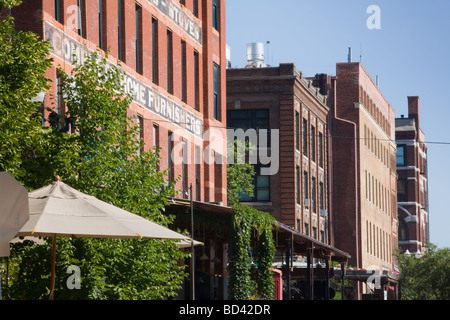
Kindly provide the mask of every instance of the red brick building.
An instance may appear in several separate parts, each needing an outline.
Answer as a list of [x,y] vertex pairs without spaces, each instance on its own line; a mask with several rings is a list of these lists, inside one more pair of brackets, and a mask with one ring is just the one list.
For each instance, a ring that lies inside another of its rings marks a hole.
[[337,63],[335,76],[319,74],[314,78],[314,85],[321,88],[321,93],[328,96],[329,115],[330,153],[332,154],[329,167],[330,183],[330,231],[332,244],[351,255],[348,264],[356,269],[347,278],[356,281],[353,286],[355,290],[351,293],[352,299],[361,299],[363,293],[370,293],[366,284],[370,280],[365,270],[376,270],[390,275],[387,282],[379,283],[373,282],[377,293],[383,295],[384,289],[390,297],[395,297],[396,291],[390,289],[397,286],[395,278],[391,275],[395,265],[393,254],[398,245],[397,190],[397,175],[395,159],[396,150],[395,137],[395,115],[393,109],[383,96],[377,85],[369,76],[360,63]]
[[330,110],[330,127],[332,158],[330,167],[331,187],[330,205],[332,214],[330,220],[333,245],[351,254],[350,265],[357,268],[376,268],[393,270],[394,265],[393,254],[397,244],[398,235],[397,224],[397,177],[395,161],[396,146],[395,141],[395,117],[393,109],[383,96],[378,87],[359,63],[338,63],[336,67],[336,76],[316,75],[315,85],[320,86],[323,94],[327,94]]
[[[191,184],[194,215],[219,215],[229,217],[231,210],[227,208],[226,151],[225,145],[226,133],[226,91],[225,0],[23,0],[21,5],[12,9],[11,13],[15,18],[17,28],[37,33],[41,38],[50,42],[52,49],[53,66],[46,72],[46,77],[52,80],[52,86],[44,100],[44,106],[52,106],[52,97],[57,97],[58,67],[69,74],[77,61],[100,48],[100,55],[109,49],[109,62],[116,65],[120,62],[125,75],[125,85],[128,92],[133,92],[134,98],[128,113],[140,127],[140,134],[144,139],[146,151],[157,146],[161,151],[160,171],[169,169],[169,180],[178,179],[176,189],[180,191],[177,199],[172,201],[167,212],[186,216],[191,196],[189,192]],[[195,297],[207,299],[222,299],[227,297],[226,283],[227,267],[226,239],[218,239],[215,232],[211,233],[196,220],[194,238],[201,239],[205,246],[196,248],[195,280],[196,286]],[[191,299],[192,280],[188,278],[179,298]],[[62,103],[54,108],[64,120],[65,109]],[[219,260],[203,261],[202,252]],[[191,230],[191,224],[182,222],[180,227]]]
[[[330,245],[329,220],[331,215],[329,209],[329,178],[328,113],[327,98],[313,85],[313,81],[305,78],[292,63],[281,64],[277,67],[269,67],[260,63],[263,53],[260,52],[256,62],[249,56],[250,64],[245,68],[227,69],[227,124],[229,131],[242,129],[241,139],[248,139],[257,149],[256,155],[253,159],[250,152],[246,160],[254,165],[256,175],[254,179],[254,196],[243,194],[240,202],[252,206],[259,210],[270,213],[278,221],[278,228],[273,228],[277,251],[275,265],[283,265],[283,276],[286,292],[293,286],[302,290],[302,299],[329,299],[330,261],[338,261],[343,267],[349,257],[348,253]],[[292,255],[295,262],[294,268],[289,268],[289,260]],[[239,134],[235,131],[234,138],[239,138]],[[295,299],[301,299],[291,291]],[[290,299],[290,295],[285,295],[284,299]],[[266,151],[270,158],[265,159]],[[317,268],[320,263],[323,267]]]
[[[74,56],[79,60],[98,48],[110,50],[109,61],[115,65],[120,61],[126,74],[126,88],[134,92],[134,100],[129,111],[139,124],[146,148],[161,147],[161,170],[169,169],[171,179],[181,176],[176,189],[187,190],[192,183],[194,200],[226,204],[226,167],[217,159],[226,160],[226,154],[223,149],[210,142],[210,129],[224,133],[226,120],[225,95],[226,60],[225,55],[225,0],[186,0],[182,1],[154,0],[24,0],[22,4],[12,10],[18,28],[35,32],[52,45],[53,67],[45,74],[54,84],[58,83],[57,68],[70,72],[73,67]],[[48,107],[51,103],[50,96],[57,96],[57,87],[53,85],[43,102]],[[184,165],[177,159],[187,159],[188,165]],[[63,116],[65,110],[63,105],[58,112]],[[172,155],[174,160],[169,161]]]
[[[270,130],[270,147],[271,154],[279,153],[279,165],[272,162],[264,165],[259,162],[255,165],[255,193],[252,198],[244,194],[241,198],[241,202],[251,205],[262,211],[268,212],[280,222],[304,234],[324,243],[328,243],[328,226],[327,139],[327,124],[328,108],[326,104],[326,97],[322,96],[309,80],[304,79],[302,74],[296,70],[294,64],[282,64],[278,67],[227,69],[227,93],[228,127],[242,130],[255,129],[259,139],[262,134],[260,130]],[[275,171],[271,174],[263,174],[262,169],[271,166]],[[258,140],[258,151],[265,147]],[[274,136],[278,130],[279,139]]]
[[427,150],[427,146],[425,142],[425,135],[420,127],[419,106],[419,97],[408,97],[408,117],[402,116],[395,121],[397,152],[396,160],[398,180],[397,185],[397,201],[399,226],[398,237],[399,246],[405,251],[407,250],[412,254],[423,253],[424,247],[429,241],[428,183]]

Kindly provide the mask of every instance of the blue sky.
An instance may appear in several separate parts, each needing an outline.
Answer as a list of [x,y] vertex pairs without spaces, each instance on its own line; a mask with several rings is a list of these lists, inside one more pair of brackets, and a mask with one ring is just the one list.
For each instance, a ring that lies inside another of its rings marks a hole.
[[[378,74],[380,90],[394,109],[397,117],[408,114],[407,96],[420,96],[421,127],[428,142],[428,152],[430,219],[431,242],[441,247],[450,247],[450,211],[447,201],[450,197],[450,173],[447,166],[450,161],[450,106],[448,94],[450,90],[450,0],[415,1],[407,0],[265,0],[226,0],[227,42],[231,49],[231,67],[244,67],[246,63],[246,43],[271,41],[269,45],[265,45],[266,63],[275,66],[281,63],[293,62],[305,76],[313,76],[317,73],[335,74],[336,62],[347,62],[348,48],[352,47],[353,62],[361,62],[374,81]],[[365,23],[372,15],[366,11],[371,4],[380,7],[380,29],[369,29]]]

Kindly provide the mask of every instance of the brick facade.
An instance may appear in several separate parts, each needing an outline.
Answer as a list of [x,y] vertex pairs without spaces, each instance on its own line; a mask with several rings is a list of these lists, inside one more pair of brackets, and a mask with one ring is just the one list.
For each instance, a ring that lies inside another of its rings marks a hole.
[[428,178],[427,155],[427,146],[425,142],[425,136],[420,127],[419,106],[419,97],[408,97],[408,117],[402,116],[396,119],[397,164],[398,184],[398,208],[399,230],[399,245],[404,251],[408,250],[411,254],[423,253],[424,246],[429,243],[429,234],[428,229],[429,223],[428,200]]
[[274,175],[270,175],[270,197],[256,198],[246,203],[260,210],[271,213],[278,221],[308,236],[325,243],[329,243],[328,236],[328,173],[327,126],[328,108],[326,104],[326,97],[322,96],[312,85],[312,81],[305,79],[301,73],[297,71],[294,64],[280,64],[279,67],[232,69],[227,69],[227,96],[228,126],[233,128],[236,123],[233,119],[241,112],[246,111],[258,112],[267,110],[266,119],[268,126],[258,128],[274,130],[279,130],[279,145],[275,145],[272,139],[271,152],[279,148],[279,169]]
[[330,205],[331,209],[330,223],[333,245],[351,254],[350,265],[359,268],[387,268],[392,270],[394,265],[393,253],[397,245],[396,183],[397,179],[395,161],[395,119],[394,110],[385,99],[379,89],[359,63],[338,63],[336,67],[336,76],[317,75],[314,84],[320,87],[323,94],[327,94],[330,110],[330,148],[332,154],[330,167],[331,185]]
[[[168,137],[170,132],[175,133],[172,145],[176,149],[184,138],[187,144],[190,163],[187,167],[184,187],[181,178],[177,185],[177,190],[187,189],[192,183],[195,200],[226,204],[226,165],[202,160],[195,166],[195,146],[201,156],[226,160],[225,150],[208,141],[211,128],[225,137],[226,110],[225,105],[226,98],[225,87],[226,78],[225,39],[225,0],[219,0],[217,15],[213,20],[213,0],[158,1],[152,0],[99,0],[24,0],[22,4],[12,10],[17,28],[39,34],[42,38],[50,41],[53,47],[52,57],[55,62],[45,75],[56,84],[57,80],[56,69],[60,67],[69,73],[73,67],[72,53],[76,52],[79,57],[100,47],[110,49],[109,61],[116,65],[120,60],[127,77],[127,85],[132,88],[139,88],[141,96],[137,95],[129,110],[129,115],[140,121],[146,148],[152,148],[154,140],[161,150],[160,170],[168,169],[169,144]],[[181,121],[163,114],[159,107],[152,105],[146,95],[150,92],[167,105],[171,105],[181,115]],[[50,107],[52,96],[57,97],[57,87],[53,84],[43,103]],[[183,173],[183,165],[174,164],[172,176],[177,177]],[[215,82],[213,70],[218,65],[218,78]],[[217,100],[217,114],[212,113]]]

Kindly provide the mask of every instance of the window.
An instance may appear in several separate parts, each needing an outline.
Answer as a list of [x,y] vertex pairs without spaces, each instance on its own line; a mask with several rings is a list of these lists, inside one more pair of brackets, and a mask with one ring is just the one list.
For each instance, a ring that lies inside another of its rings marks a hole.
[[142,116],[138,115],[137,120],[138,124],[138,131],[137,138],[139,139],[139,143],[138,156],[144,151],[144,121]]
[[309,187],[308,172],[306,171],[304,171],[303,176],[303,187],[304,199],[309,199]]
[[407,180],[405,179],[399,179],[397,183],[397,201],[400,202],[406,202],[407,200]]
[[405,166],[406,163],[405,158],[406,154],[405,153],[405,145],[399,145],[397,146],[396,157],[396,165],[399,166]]
[[[155,124],[153,126],[153,148],[156,150],[160,149],[159,148],[159,126]],[[159,172],[159,167],[160,161],[158,161],[157,165],[157,169]]]
[[174,181],[173,166],[173,154],[172,156],[173,150],[173,134],[174,133],[170,132],[168,134],[168,178],[169,182],[173,182]]
[[368,176],[367,170],[365,170],[365,189],[366,199],[368,199],[368,178],[367,174]]
[[375,225],[372,225],[372,254],[375,255],[376,255],[376,244],[375,240],[376,236]]
[[324,166],[323,159],[323,134],[319,132],[318,139],[318,152],[319,162],[319,166],[322,167]]
[[99,48],[103,50],[106,48],[106,34],[105,32],[107,24],[106,21],[106,9],[107,1],[105,0],[98,0],[98,8],[99,38]]
[[309,236],[309,225],[308,223],[304,223],[304,232],[306,236]]
[[241,194],[240,202],[266,202],[270,201],[270,176],[266,175],[261,175],[261,165],[254,165],[255,174],[253,183],[254,187],[254,196],[252,197],[246,194],[242,193]]
[[198,17],[198,0],[193,0],[193,12],[194,16]]
[[319,184],[319,204],[320,210],[324,210],[325,208],[325,201],[324,188],[324,184],[325,183],[321,182]]
[[368,221],[366,221],[366,252],[368,253],[370,252],[369,247],[369,228]]
[[181,41],[181,84],[182,94],[181,98],[183,102],[187,102],[187,62],[186,43],[185,41]]
[[200,182],[201,182],[200,178],[201,166],[201,159],[200,148],[199,146],[195,146],[195,183],[196,195],[196,199],[197,201],[201,201],[200,193],[201,187]]
[[214,158],[214,185],[216,194],[222,192],[223,180],[223,159],[222,155],[216,152],[215,151]]
[[85,0],[79,0],[77,1],[78,15],[78,34],[83,37],[86,38],[86,13]]
[[372,188],[371,186],[372,193],[371,197],[372,199],[372,203],[375,204],[375,190],[374,181],[374,177],[372,174]]
[[214,119],[219,120],[220,120],[220,72],[219,67],[218,65],[214,63],[213,68],[213,113]]
[[195,86],[194,90],[195,98],[194,96],[194,101],[195,105],[194,106],[196,110],[200,110],[200,95],[199,91],[200,87],[200,77],[199,79],[200,71],[200,67],[199,54],[196,50],[194,53],[194,86]]
[[157,19],[153,18],[152,19],[152,82],[156,84],[158,84],[158,23]]
[[[268,130],[269,135],[269,110],[265,109],[254,109],[252,110],[229,110],[227,116],[227,125],[231,128],[238,129],[242,129],[245,131],[249,129],[255,129],[257,137],[256,136],[258,146],[259,142],[259,132],[262,128]],[[267,141],[269,147],[270,143],[270,139],[268,136]]]
[[[255,191],[256,201],[269,201],[270,199],[270,176],[267,175],[261,176],[259,171],[257,176],[256,174],[255,178],[256,180]],[[259,170],[257,170],[260,171],[260,167]]]
[[173,46],[172,31],[168,29],[167,32],[167,91],[171,94],[173,94]]
[[143,72],[143,64],[142,31],[142,8],[137,3],[135,6],[135,29],[136,35],[135,40],[136,62],[136,72],[142,74]]
[[297,204],[301,204],[301,190],[300,192],[301,186],[300,168],[299,166],[296,166],[296,196]]
[[219,9],[219,0],[212,0],[212,20],[214,29],[219,30]]
[[315,213],[316,211],[317,202],[316,189],[316,179],[317,178],[313,177],[311,179],[311,186],[312,200],[311,198],[312,212]]
[[125,35],[125,18],[124,11],[125,9],[124,4],[124,0],[118,0],[118,59],[124,62],[125,62],[125,41],[124,43]]
[[375,181],[375,196],[374,203],[377,207],[378,205],[378,183],[376,178]]
[[380,245],[379,230],[377,226],[376,231],[376,256],[379,257],[380,257]]
[[316,160],[316,144],[315,146],[316,140],[316,136],[315,127],[313,126],[311,126],[311,160],[315,162]]
[[159,126],[157,125],[153,125],[153,148],[159,149]]
[[61,23],[63,23],[63,15],[64,11],[62,5],[63,0],[56,0],[54,1],[55,11],[55,20]]
[[295,133],[296,149],[299,150],[300,150],[300,117],[299,112],[296,111],[295,114]]
[[183,198],[187,199],[187,190],[189,189],[188,184],[188,167],[187,148],[187,143],[185,139],[183,139],[182,142],[182,178]]
[[303,119],[303,126],[302,130],[303,142],[303,153],[306,157],[308,154],[308,121],[305,119]]
[[364,125],[364,143],[367,148],[367,127],[368,126]]

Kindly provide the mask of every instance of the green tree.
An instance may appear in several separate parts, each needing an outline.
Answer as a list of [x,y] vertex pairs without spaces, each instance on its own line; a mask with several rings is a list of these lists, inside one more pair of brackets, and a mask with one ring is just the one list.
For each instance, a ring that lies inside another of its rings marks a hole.
[[46,69],[51,66],[51,61],[48,57],[50,52],[50,46],[47,42],[39,40],[38,36],[31,32],[16,31],[13,17],[7,14],[8,10],[19,4],[22,1],[14,0],[0,0],[0,11],[5,18],[0,20],[0,171],[7,171],[17,178],[25,173],[20,172],[23,150],[30,146],[40,131],[40,103],[31,101],[41,92],[48,89],[48,81],[45,77]]
[[426,248],[425,252],[420,258],[413,255],[406,255],[398,250],[396,256],[399,266],[400,271],[401,297],[405,300],[450,300],[450,248],[444,248],[440,249],[430,243]]
[[[54,130],[48,129],[41,137],[46,141],[31,147],[27,154],[33,154],[23,164],[27,172],[26,182],[34,187],[47,184],[58,174],[64,182],[81,191],[95,196],[100,199],[168,227],[174,218],[163,214],[167,199],[175,194],[174,183],[167,183],[166,172],[158,172],[159,150],[145,152],[138,132],[139,128],[132,117],[126,115],[133,97],[122,86],[124,73],[116,66],[109,64],[106,58],[93,54],[75,66],[71,75],[61,73],[63,81],[60,91],[67,107],[66,118],[54,123]],[[173,241],[165,240],[69,239],[58,238],[55,295],[55,299],[161,299],[175,296],[181,287],[185,276],[184,267],[179,265],[179,261],[189,256],[178,248]],[[20,245],[13,252],[18,265],[12,286],[9,291],[11,298],[39,299],[48,297],[48,281],[49,269],[49,243],[40,246]],[[80,267],[82,279],[80,290],[71,290],[66,286],[67,275],[66,270],[71,264]],[[65,134],[57,130],[66,120],[71,122],[71,134]],[[29,264],[29,257],[37,256],[39,251],[40,263],[33,265]],[[46,171],[40,170],[45,165]]]

